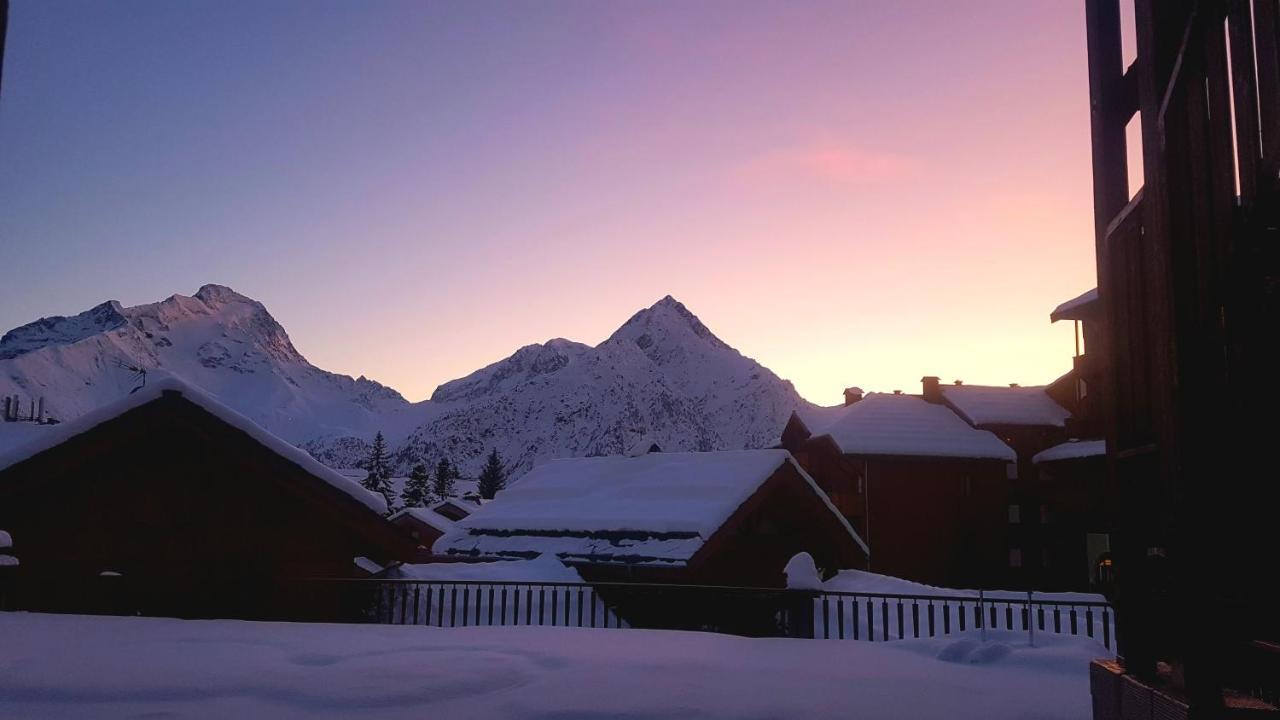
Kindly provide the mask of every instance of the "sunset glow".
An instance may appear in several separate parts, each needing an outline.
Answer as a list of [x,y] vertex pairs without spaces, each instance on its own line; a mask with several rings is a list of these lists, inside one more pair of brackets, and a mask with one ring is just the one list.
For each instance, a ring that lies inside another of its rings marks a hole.
[[209,4],[41,2],[13,6],[0,121],[0,249],[0,330],[114,298],[131,305],[221,282],[264,302],[310,361],[326,369],[374,378],[419,401],[440,384],[553,336],[597,344],[636,311],[671,293],[724,340],[789,380],[812,402],[835,404],[845,386],[917,392],[922,374],[975,384],[1045,384],[1071,368],[1072,327],[1048,322],[1051,308],[1095,285],[1083,2],[901,2],[820,4],[559,2],[554,4],[251,2]]

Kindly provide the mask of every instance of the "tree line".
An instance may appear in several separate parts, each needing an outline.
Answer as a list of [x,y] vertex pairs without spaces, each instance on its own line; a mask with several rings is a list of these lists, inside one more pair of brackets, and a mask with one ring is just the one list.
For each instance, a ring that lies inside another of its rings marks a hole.
[[[361,484],[368,490],[381,494],[386,500],[389,513],[402,508],[417,507],[426,507],[457,495],[456,481],[462,478],[460,471],[447,457],[441,457],[432,474],[422,462],[413,466],[397,501],[391,482],[391,467],[383,434],[379,431],[375,436],[364,464],[367,475]],[[505,487],[507,479],[506,467],[496,449],[492,449],[478,478],[478,493],[481,499],[492,499]]]

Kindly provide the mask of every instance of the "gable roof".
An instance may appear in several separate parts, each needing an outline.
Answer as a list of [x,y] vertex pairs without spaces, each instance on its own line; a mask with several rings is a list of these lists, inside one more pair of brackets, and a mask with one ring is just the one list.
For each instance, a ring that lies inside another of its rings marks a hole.
[[1047,394],[1044,386],[1016,387],[957,385],[943,387],[941,391],[945,400],[954,410],[971,424],[976,426],[991,425],[1017,425],[1063,427],[1071,414]]
[[1061,320],[1091,320],[1095,318],[1100,310],[1098,290],[1094,288],[1072,299],[1062,303],[1052,311],[1050,317],[1052,323]]
[[846,407],[829,423],[813,431],[813,436],[829,435],[843,453],[850,455],[916,456],[1004,460],[1011,462],[1016,461],[1016,452],[990,432],[973,428],[948,407],[927,402],[918,396],[880,393],[873,393]]
[[81,434],[85,433],[130,411],[161,399],[167,393],[176,394],[247,435],[259,444],[303,469],[306,473],[343,492],[369,509],[381,515],[386,513],[386,503],[383,497],[366,489],[358,483],[325,466],[304,451],[272,434],[248,418],[229,408],[205,393],[166,373],[153,373],[146,385],[121,399],[98,408],[71,421],[48,427],[29,441],[0,455],[0,472],[40,455]]
[[402,517],[407,516],[425,524],[443,533],[449,532],[455,525],[454,521],[430,509],[421,507],[409,507],[401,510],[392,515],[389,519],[393,522]]
[[556,460],[535,467],[516,484],[457,524],[455,529],[434,544],[436,553],[478,553],[486,555],[553,553],[565,560],[582,559],[654,564],[684,564],[781,468],[790,464],[865,552],[866,546],[814,482],[785,449],[716,452],[653,453],[636,457],[616,456]]

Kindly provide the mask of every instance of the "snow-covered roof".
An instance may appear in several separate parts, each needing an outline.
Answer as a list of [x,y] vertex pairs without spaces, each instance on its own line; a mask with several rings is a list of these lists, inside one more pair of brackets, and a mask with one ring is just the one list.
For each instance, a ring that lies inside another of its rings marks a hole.
[[1072,440],[1067,442],[1051,447],[1035,455],[1032,460],[1035,464],[1065,460],[1101,456],[1106,454],[1105,440],[1090,440],[1084,441]]
[[1059,305],[1050,314],[1051,323],[1060,320],[1079,320],[1092,319],[1096,311],[1095,306],[1099,299],[1097,287]]
[[557,582],[580,583],[584,580],[577,571],[565,565],[553,555],[543,555],[536,558],[527,560],[502,560],[486,562],[445,562],[422,564],[404,564],[393,567],[387,573],[387,578],[448,582]]
[[865,551],[865,545],[818,487],[786,451],[773,449],[695,453],[654,453],[637,457],[616,456],[555,460],[536,467],[494,501],[484,505],[434,544],[436,553],[477,553],[485,555],[554,554],[565,559],[610,559],[629,562],[682,563],[691,558],[746,500],[781,467],[789,462]]
[[1063,427],[1070,413],[1047,394],[1044,386],[1026,387],[1011,387],[959,385],[942,387],[942,393],[947,402],[963,417],[973,425],[1021,425]]
[[260,444],[297,465],[308,473],[341,490],[379,514],[386,513],[386,501],[381,495],[369,491],[356,482],[323,465],[304,451],[272,434],[248,418],[229,408],[205,393],[166,373],[152,371],[145,386],[116,401],[100,407],[71,421],[48,427],[46,431],[37,434],[30,441],[0,454],[0,471],[57,446],[129,411],[157,400],[167,391],[175,392],[226,423],[245,433]]
[[945,405],[929,403],[917,396],[880,393],[871,393],[857,403],[844,407],[828,425],[811,430],[814,436],[829,435],[844,454],[945,457],[1006,460],[1016,462],[1016,453],[992,433],[972,427]]
[[0,529],[0,550],[8,549],[13,547],[13,543],[11,535],[6,531]]
[[393,522],[403,516],[409,516],[444,533],[449,532],[455,525],[454,521],[432,510],[421,507],[410,507],[400,510],[389,518]]

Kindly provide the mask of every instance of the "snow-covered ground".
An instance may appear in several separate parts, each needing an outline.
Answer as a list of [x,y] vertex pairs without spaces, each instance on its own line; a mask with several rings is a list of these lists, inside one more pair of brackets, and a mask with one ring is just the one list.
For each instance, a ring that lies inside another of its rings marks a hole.
[[261,623],[0,613],[0,718],[317,718],[530,718],[567,720],[665,718],[1087,718],[1090,713],[1087,664],[1104,649],[1086,638],[1043,638],[1031,649],[1020,634],[990,633],[985,644],[971,634],[962,638],[881,643],[759,639],[683,632],[549,628],[469,628]]

